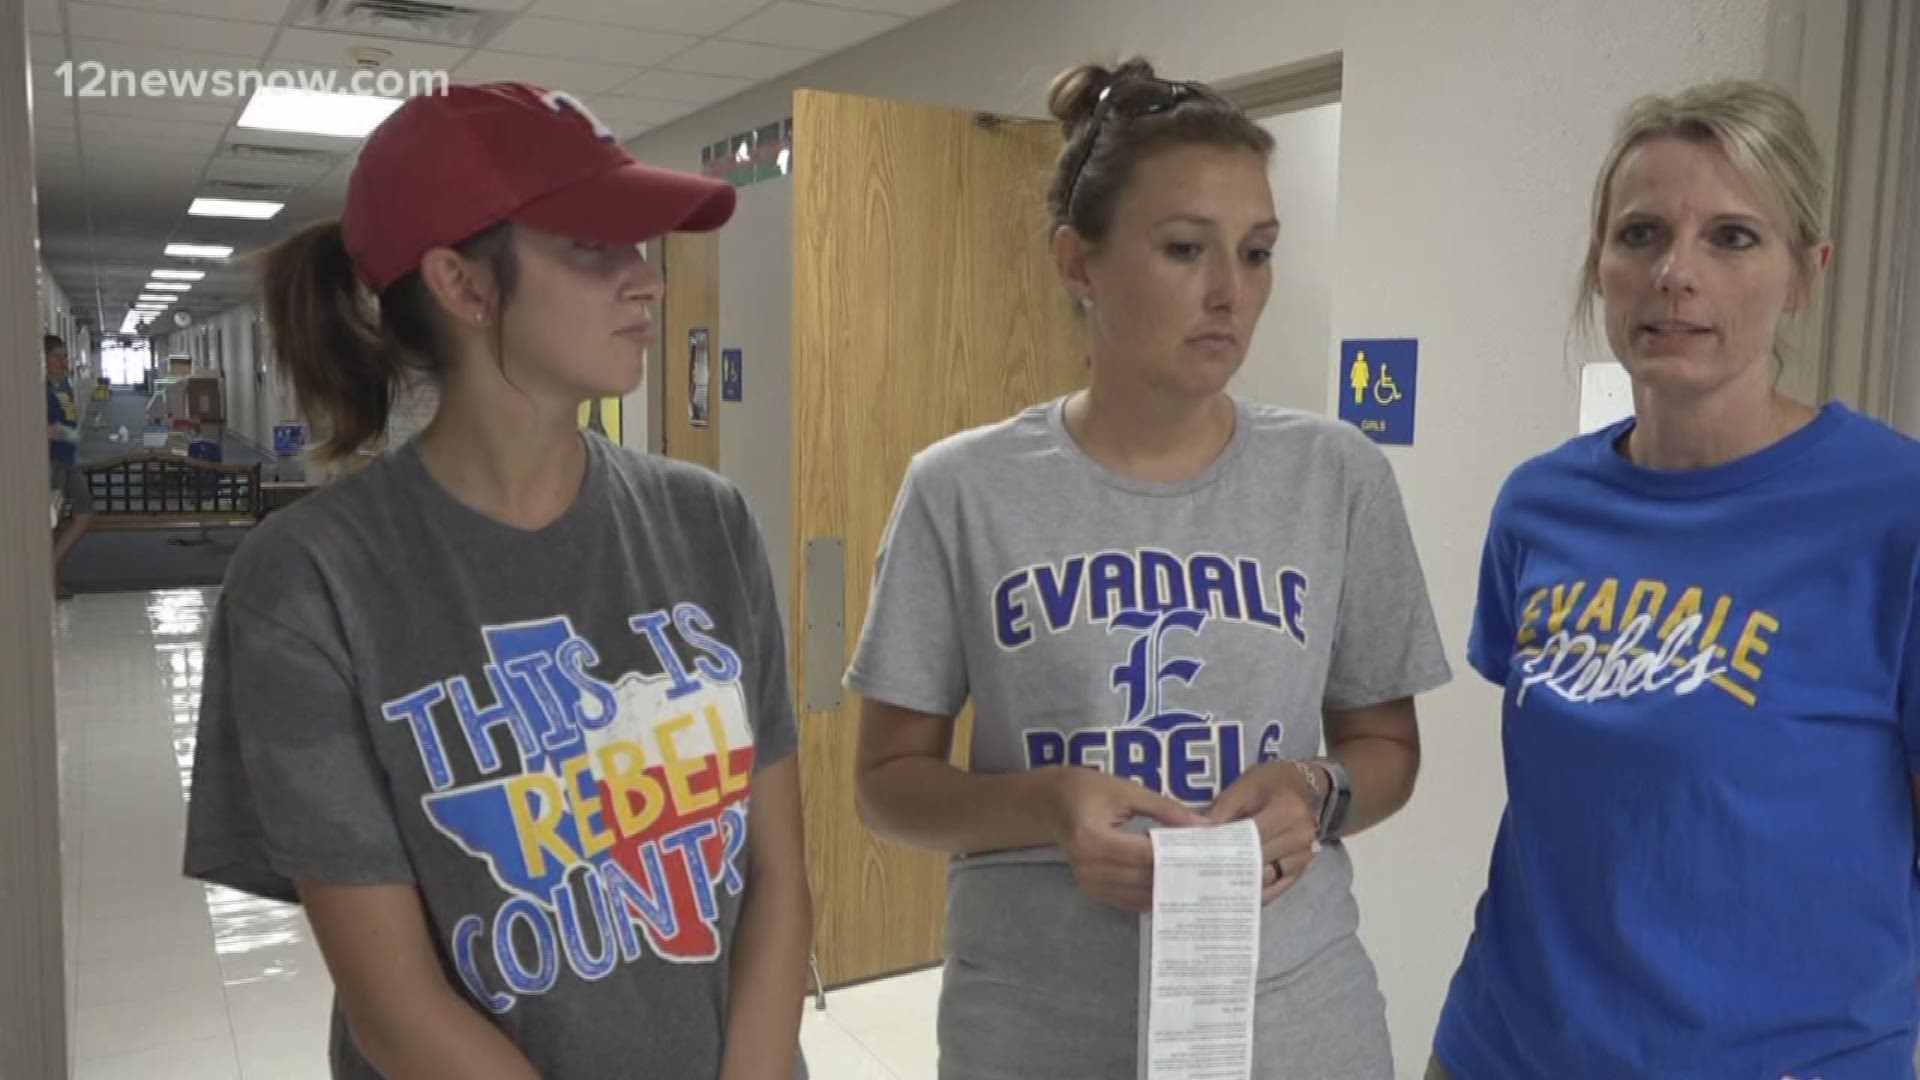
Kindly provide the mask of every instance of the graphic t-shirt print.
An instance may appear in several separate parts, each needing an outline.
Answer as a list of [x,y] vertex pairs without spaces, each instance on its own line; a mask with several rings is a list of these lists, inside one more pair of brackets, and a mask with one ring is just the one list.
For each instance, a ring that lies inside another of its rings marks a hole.
[[1086,627],[1104,633],[1104,643],[1071,655],[1104,655],[1111,697],[1088,710],[1093,726],[1067,729],[1043,724],[1020,731],[1027,769],[1063,766],[1095,768],[1191,806],[1204,807],[1218,799],[1249,767],[1279,758],[1286,726],[1278,719],[1228,714],[1231,693],[1220,688],[1236,676],[1233,663],[1214,663],[1207,647],[1223,633],[1250,627],[1306,650],[1307,575],[1291,567],[1270,570],[1260,558],[1197,554],[1184,557],[1160,550],[1085,552],[1013,571],[998,582],[991,595],[994,641],[1006,654],[1048,645],[1063,635]]
[[[741,894],[748,794],[755,756],[738,652],[711,636],[713,620],[697,605],[683,604],[630,619],[657,658],[660,675],[626,673],[608,683],[590,674],[601,662],[593,645],[564,618],[480,628],[487,654],[478,688],[467,674],[451,675],[385,704],[383,716],[410,729],[431,789],[420,802],[433,827],[486,867],[503,894],[496,906],[462,917],[451,929],[450,952],[471,994],[498,1014],[510,1009],[517,997],[548,993],[565,971],[592,982],[648,955],[677,964],[711,962],[720,956],[721,901]],[[490,957],[503,985],[484,979],[480,958]],[[464,758],[471,782],[458,782],[451,758]],[[691,667],[671,644],[670,634],[687,643]],[[509,753],[496,750],[498,733],[505,732]]]
[[1518,705],[1538,686],[1576,704],[1662,695],[1686,696],[1711,689],[1751,708],[1758,703],[1766,660],[1781,623],[1774,615],[1732,593],[1711,592],[1698,585],[1679,585],[1655,578],[1608,577],[1600,580],[1572,579],[1534,588],[1521,608],[1514,655]]

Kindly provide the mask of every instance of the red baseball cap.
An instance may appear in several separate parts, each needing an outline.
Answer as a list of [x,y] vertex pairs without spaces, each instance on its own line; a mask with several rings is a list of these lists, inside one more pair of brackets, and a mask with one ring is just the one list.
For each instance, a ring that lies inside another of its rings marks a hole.
[[345,244],[361,279],[376,293],[413,270],[429,249],[455,244],[505,219],[589,243],[634,244],[675,231],[698,232],[720,228],[733,215],[737,194],[725,181],[643,165],[621,147],[615,135],[571,95],[519,82],[448,86],[447,91],[410,98],[367,137],[350,178],[342,224]]

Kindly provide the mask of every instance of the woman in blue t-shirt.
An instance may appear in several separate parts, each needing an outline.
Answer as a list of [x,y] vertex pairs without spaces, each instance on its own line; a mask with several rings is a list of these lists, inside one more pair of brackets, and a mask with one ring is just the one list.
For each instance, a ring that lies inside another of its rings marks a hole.
[[1470,942],[1441,1016],[1431,1077],[1466,1079],[1913,1077],[1917,993],[1914,771],[1920,768],[1920,445],[1836,402],[1813,408],[1779,392],[1776,359],[1784,318],[1806,306],[1832,254],[1821,234],[1824,168],[1802,112],[1787,96],[1756,84],[1720,83],[1634,104],[1598,178],[1580,302],[1582,321],[1598,297],[1610,346],[1632,379],[1636,415],[1521,465],[1504,484],[1491,516],[1468,660],[1504,690],[1503,731],[1509,795]]

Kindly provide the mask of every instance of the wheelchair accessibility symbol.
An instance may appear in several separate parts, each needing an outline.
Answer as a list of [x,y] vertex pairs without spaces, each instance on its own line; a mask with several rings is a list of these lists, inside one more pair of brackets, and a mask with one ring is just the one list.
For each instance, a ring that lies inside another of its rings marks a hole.
[[1354,424],[1378,443],[1404,445],[1412,444],[1418,368],[1418,343],[1416,339],[1343,340],[1341,350],[1341,392],[1339,398],[1339,417]]

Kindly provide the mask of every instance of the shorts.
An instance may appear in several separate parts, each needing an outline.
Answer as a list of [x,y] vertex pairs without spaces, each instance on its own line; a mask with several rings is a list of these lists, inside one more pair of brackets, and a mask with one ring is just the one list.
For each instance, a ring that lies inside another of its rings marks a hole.
[[50,460],[50,491],[59,491],[64,495],[71,513],[77,515],[94,513],[95,506],[85,474],[76,463]]

